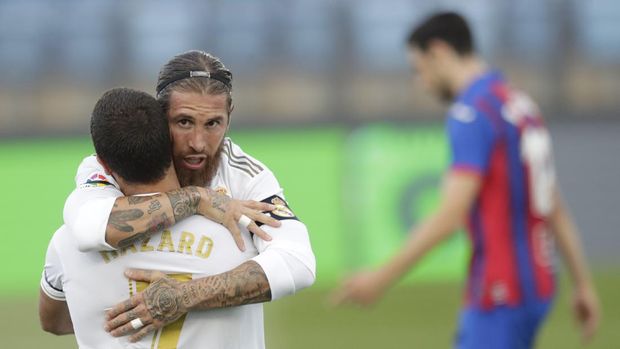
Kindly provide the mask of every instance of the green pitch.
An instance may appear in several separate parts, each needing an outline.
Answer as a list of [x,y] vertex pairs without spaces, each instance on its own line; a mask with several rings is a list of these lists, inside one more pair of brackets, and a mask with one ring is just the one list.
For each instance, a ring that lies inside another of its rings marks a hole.
[[[268,349],[328,349],[353,348],[357,349],[396,348],[410,348],[433,349],[450,347],[454,332],[456,315],[459,307],[461,285],[457,283],[429,283],[421,285],[397,287],[391,291],[386,299],[377,306],[367,310],[348,307],[333,308],[328,305],[328,290],[318,288],[305,290],[296,295],[265,306],[266,341]],[[77,348],[72,336],[58,337],[44,333],[39,328],[36,313],[36,301],[32,298],[22,299],[0,303],[3,315],[0,325],[0,333],[3,338],[3,348],[44,348],[48,349]],[[600,273],[596,279],[603,305],[604,317],[599,334],[587,349],[605,349],[618,348],[620,321],[620,299],[620,275],[616,273]],[[580,339],[568,310],[568,284],[564,283],[550,317],[543,328],[537,348],[581,349]]]

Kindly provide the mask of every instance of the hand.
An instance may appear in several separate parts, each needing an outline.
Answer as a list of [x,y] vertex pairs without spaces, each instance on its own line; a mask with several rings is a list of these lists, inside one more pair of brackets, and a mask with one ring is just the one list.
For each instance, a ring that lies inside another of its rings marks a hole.
[[200,188],[204,191],[199,204],[197,213],[205,217],[223,225],[230,231],[236,243],[240,250],[245,251],[245,246],[239,226],[239,219],[243,214],[253,221],[247,226],[247,229],[265,241],[270,241],[272,237],[257,226],[256,221],[274,227],[279,227],[281,223],[269,216],[261,213],[274,210],[276,206],[271,204],[249,200],[245,201],[232,199],[225,195],[209,189]]
[[594,289],[590,284],[586,286],[578,287],[575,291],[573,295],[572,305],[575,317],[581,329],[583,341],[587,342],[591,340],[597,330],[600,319],[600,307],[598,298]]
[[387,285],[383,282],[379,271],[367,271],[355,274],[343,281],[339,289],[332,293],[331,300],[333,304],[339,305],[349,303],[358,304],[364,306],[368,306],[378,301],[383,295],[387,289]]
[[[124,273],[128,278],[138,281],[143,281],[151,283],[144,291],[117,305],[106,313],[106,318],[105,330],[115,337],[125,336],[131,333],[130,342],[137,342],[150,332],[155,331],[175,321],[189,310],[183,303],[183,292],[181,288],[181,282],[168,277],[163,272],[133,269],[129,269]],[[141,319],[144,326],[138,330],[134,330],[130,323],[135,318]]]

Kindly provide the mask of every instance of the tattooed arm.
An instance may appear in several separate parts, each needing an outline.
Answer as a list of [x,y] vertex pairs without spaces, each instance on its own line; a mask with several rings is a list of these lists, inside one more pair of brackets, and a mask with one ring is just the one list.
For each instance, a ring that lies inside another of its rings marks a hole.
[[124,248],[146,237],[155,232],[162,230],[187,217],[196,214],[201,200],[210,200],[209,192],[205,188],[187,187],[168,192],[149,196],[133,196],[117,198],[109,215],[105,233],[107,243],[114,247]]
[[[136,241],[168,227],[185,218],[195,214],[202,215],[225,226],[231,233],[239,248],[243,250],[244,246],[237,221],[242,214],[254,221],[274,227],[280,226],[279,222],[260,212],[272,210],[275,206],[260,202],[235,200],[207,188],[197,187],[187,187],[149,196],[132,196],[126,197],[114,186],[109,186],[84,189],[78,188],[69,197],[65,205],[64,216],[66,224],[78,242],[79,249],[83,252],[127,247]],[[252,222],[247,228],[261,239],[270,240],[270,236]]]
[[253,221],[248,227],[250,231],[265,240],[271,240],[270,236],[263,231],[254,221],[276,227],[280,225],[278,221],[260,212],[273,210],[275,206],[270,204],[252,201],[241,201],[232,199],[209,188],[189,186],[161,194],[149,196],[134,196],[117,198],[109,217],[106,229],[106,240],[111,246],[123,248],[133,244],[133,243],[170,226],[183,219],[195,214],[199,214],[225,226],[230,231],[240,250],[245,250],[244,243],[238,225],[239,216],[245,215]]
[[271,293],[268,280],[260,265],[254,261],[250,260],[227,272],[185,282],[175,280],[158,271],[138,270],[129,270],[125,273],[129,278],[152,283],[145,291],[116,306],[106,314],[106,329],[114,336],[124,336],[134,331],[129,321],[139,317],[145,326],[130,337],[130,341],[135,342],[148,333],[164,326],[174,321],[190,310],[204,310],[248,304],[265,302],[271,300]]

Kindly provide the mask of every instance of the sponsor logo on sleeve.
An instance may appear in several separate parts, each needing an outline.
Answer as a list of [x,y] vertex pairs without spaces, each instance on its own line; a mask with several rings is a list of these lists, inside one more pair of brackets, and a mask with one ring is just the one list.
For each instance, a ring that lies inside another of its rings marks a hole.
[[474,121],[476,117],[475,111],[470,107],[464,104],[460,103],[455,103],[450,109],[449,113],[451,117],[458,121],[465,123],[470,123]]
[[81,184],[79,188],[94,188],[101,187],[112,186],[111,180],[107,175],[96,172],[89,176],[85,183]]

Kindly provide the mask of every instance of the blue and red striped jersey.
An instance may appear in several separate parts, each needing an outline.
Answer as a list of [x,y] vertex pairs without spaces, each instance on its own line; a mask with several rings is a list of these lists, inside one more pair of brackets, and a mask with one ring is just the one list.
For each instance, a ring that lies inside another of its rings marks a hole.
[[491,71],[478,78],[460,94],[448,113],[447,128],[452,154],[451,171],[467,171],[480,176],[482,181],[481,190],[469,214],[467,229],[473,248],[470,262],[466,298],[468,305],[489,309],[499,305],[514,306],[537,300],[548,299],[553,296],[555,286],[551,242],[547,220],[552,204],[552,194],[555,181],[550,138],[536,105],[527,95],[510,87],[499,72]]

